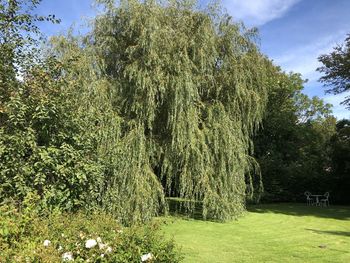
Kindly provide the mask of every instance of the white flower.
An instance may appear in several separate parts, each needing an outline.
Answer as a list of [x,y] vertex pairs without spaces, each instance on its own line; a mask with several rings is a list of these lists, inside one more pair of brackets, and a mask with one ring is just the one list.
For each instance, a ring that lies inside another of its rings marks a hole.
[[59,246],[58,249],[58,251],[61,251],[63,249],[62,246]]
[[101,250],[105,248],[106,248],[107,245],[102,243],[97,244],[99,245],[99,249]]
[[153,258],[153,255],[150,253],[146,254],[145,254],[141,256],[141,261],[144,262],[145,262]]
[[72,261],[74,260],[72,252],[65,252],[62,256],[62,260],[65,261]]
[[104,256],[104,254],[102,254],[99,256],[103,258]]
[[51,244],[51,241],[49,240],[45,240],[43,243],[44,246],[47,247]]
[[106,253],[111,253],[112,251],[112,249],[109,245],[106,250]]
[[102,239],[100,237],[96,237],[98,238],[96,239],[98,243],[102,243]]
[[85,246],[87,248],[92,248],[96,246],[97,244],[96,240],[94,239],[90,239],[86,241]]

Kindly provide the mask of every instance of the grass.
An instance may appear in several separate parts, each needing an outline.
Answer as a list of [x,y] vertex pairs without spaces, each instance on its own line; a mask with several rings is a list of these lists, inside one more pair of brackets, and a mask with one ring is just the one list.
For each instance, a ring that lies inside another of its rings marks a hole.
[[270,204],[250,207],[246,215],[235,221],[224,223],[220,223],[176,217],[169,217],[163,230],[167,236],[174,237],[176,243],[180,245],[185,258],[183,262],[294,262],[350,262],[350,207],[338,206],[332,206],[328,208],[312,207],[301,204]]

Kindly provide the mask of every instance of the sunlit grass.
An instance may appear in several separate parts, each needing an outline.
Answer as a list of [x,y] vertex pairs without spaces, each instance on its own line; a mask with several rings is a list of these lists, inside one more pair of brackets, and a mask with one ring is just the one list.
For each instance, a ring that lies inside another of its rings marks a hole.
[[181,246],[185,258],[184,262],[350,262],[350,207],[333,206],[329,208],[311,207],[301,204],[273,204],[267,205],[251,206],[248,213],[236,221],[221,223],[175,217],[167,218],[167,224],[163,229],[167,236],[174,237],[177,244]]

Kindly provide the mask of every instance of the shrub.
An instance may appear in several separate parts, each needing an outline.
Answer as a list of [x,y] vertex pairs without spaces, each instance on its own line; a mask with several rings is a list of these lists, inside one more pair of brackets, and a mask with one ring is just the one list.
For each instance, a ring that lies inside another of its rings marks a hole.
[[159,222],[155,222],[126,228],[121,226],[115,218],[100,211],[67,213],[55,212],[47,214],[39,213],[35,204],[38,199],[36,195],[31,194],[26,197],[23,206],[17,207],[14,202],[4,202],[0,207],[0,262],[56,262],[67,261],[71,258],[76,262],[140,262],[143,255],[144,262],[177,262],[181,260],[173,241],[164,240],[159,231]]

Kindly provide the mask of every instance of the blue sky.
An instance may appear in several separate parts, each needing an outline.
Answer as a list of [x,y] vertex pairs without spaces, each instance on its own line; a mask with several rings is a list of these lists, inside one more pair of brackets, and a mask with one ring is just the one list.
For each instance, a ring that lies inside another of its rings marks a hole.
[[[334,95],[330,94],[324,94],[324,89],[318,81],[320,75],[315,71],[319,64],[316,58],[321,54],[329,53],[335,45],[343,42],[347,33],[350,33],[350,0],[222,0],[223,5],[234,19],[243,21],[246,25],[259,27],[262,52],[266,54],[285,70],[301,73],[304,79],[308,79],[304,91],[308,96],[320,96],[327,102],[333,104],[334,115],[338,118],[350,118],[350,111],[340,104],[347,94]],[[44,33],[48,36],[64,32],[74,23],[77,31],[86,32],[84,24],[88,17],[92,17],[95,13],[92,0],[43,0],[38,10],[40,14],[53,14],[62,19],[61,25],[54,25],[46,24],[41,26]]]

